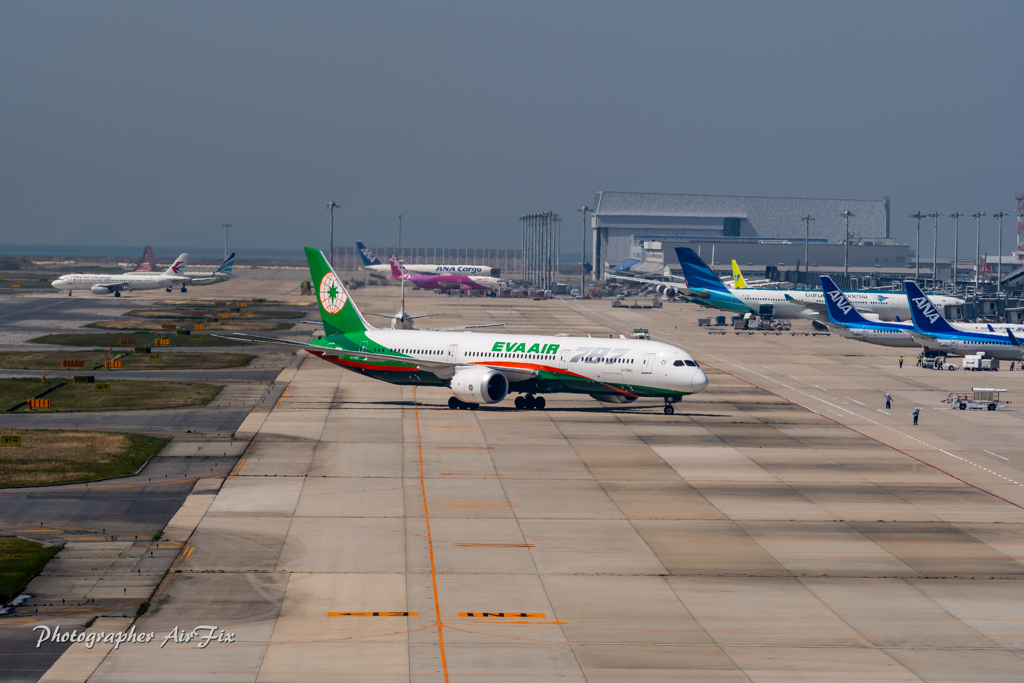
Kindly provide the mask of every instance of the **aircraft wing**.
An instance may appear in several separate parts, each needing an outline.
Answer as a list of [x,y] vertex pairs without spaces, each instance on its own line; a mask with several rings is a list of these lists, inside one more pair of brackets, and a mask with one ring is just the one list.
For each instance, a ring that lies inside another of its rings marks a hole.
[[527,380],[537,376],[538,371],[522,368],[511,368],[481,364],[472,364],[412,358],[405,358],[359,350],[351,350],[327,347],[277,338],[237,333],[230,335],[212,335],[218,337],[232,340],[300,348],[330,356],[402,363],[406,365],[414,365],[418,368],[431,372],[442,379],[450,379],[460,367],[474,367],[480,365],[493,369],[504,374],[510,383]]
[[[404,317],[407,319],[415,319],[440,315],[443,313],[435,313],[431,314],[424,314],[412,316],[408,315]],[[390,318],[394,318],[395,316],[393,313],[392,315],[386,314],[372,313],[368,313],[368,315],[372,315],[380,317]]]
[[655,280],[630,277],[614,274],[608,274],[608,279],[613,279],[639,283],[651,286],[660,286],[669,287],[673,289],[680,295],[685,297],[703,299],[710,298],[710,294],[702,290],[691,290],[686,287],[667,282]]

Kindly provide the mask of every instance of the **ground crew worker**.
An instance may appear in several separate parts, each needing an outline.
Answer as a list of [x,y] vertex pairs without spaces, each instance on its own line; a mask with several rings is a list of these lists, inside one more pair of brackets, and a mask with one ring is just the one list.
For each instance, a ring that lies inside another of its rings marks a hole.
[[887,392],[885,396],[885,409],[888,410],[891,408],[891,399],[892,401],[890,394]]
[[899,358],[899,366],[901,370],[903,363],[904,360],[902,354]]
[[914,411],[911,413],[913,417],[913,425],[916,426],[918,425],[918,420],[921,409],[920,407],[915,407]]
[[922,359],[922,355],[919,354],[917,358],[917,366],[923,366]]

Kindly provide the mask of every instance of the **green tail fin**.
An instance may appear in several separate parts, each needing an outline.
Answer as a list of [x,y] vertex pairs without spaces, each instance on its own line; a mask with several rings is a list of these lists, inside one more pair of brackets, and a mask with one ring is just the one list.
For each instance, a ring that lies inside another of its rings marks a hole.
[[326,335],[361,333],[372,328],[362,316],[346,289],[321,251],[307,247],[305,250],[310,270],[312,289],[318,301],[320,312]]

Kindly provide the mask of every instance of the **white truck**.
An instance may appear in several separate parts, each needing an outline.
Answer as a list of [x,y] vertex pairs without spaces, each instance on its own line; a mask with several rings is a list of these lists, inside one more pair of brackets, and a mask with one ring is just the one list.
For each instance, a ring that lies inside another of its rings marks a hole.
[[943,402],[950,404],[952,408],[962,410],[986,410],[993,411],[999,408],[1005,408],[1011,402],[1001,400],[1001,393],[1005,393],[1006,389],[982,388],[974,388],[972,392],[951,392]]

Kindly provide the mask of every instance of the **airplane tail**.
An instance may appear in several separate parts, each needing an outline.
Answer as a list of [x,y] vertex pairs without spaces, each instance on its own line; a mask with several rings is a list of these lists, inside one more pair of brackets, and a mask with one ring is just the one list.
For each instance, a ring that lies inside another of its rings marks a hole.
[[408,279],[409,273],[403,262],[396,256],[392,255],[389,260],[391,267],[392,278],[399,278]]
[[166,275],[177,275],[182,273],[187,264],[189,253],[182,253],[165,272]]
[[235,253],[232,253],[228,258],[224,260],[218,268],[216,272],[222,275],[225,275],[229,277],[233,275],[232,271],[235,257]]
[[957,332],[945,319],[915,282],[907,280],[903,283],[908,297],[913,324],[918,331],[927,334],[956,334]]
[[327,335],[346,335],[363,333],[369,329],[373,329],[362,316],[346,289],[321,251],[306,246],[305,251],[310,270],[312,286],[317,298],[324,329]]
[[154,252],[152,246],[146,246],[144,249],[144,253],[141,261],[137,265],[134,272],[156,272],[157,266]]
[[376,265],[382,265],[382,264],[372,251],[371,251],[361,242],[357,240],[357,249],[359,253],[361,261],[364,267]]
[[735,288],[740,289],[746,288],[746,284],[739,267],[735,259],[732,259],[732,268],[734,284]]
[[854,306],[832,280],[827,276],[821,276],[820,280],[830,321],[835,324],[865,324],[870,323]]
[[714,274],[697,253],[687,247],[676,247],[676,252],[686,280],[687,286],[691,289],[700,288],[710,290],[726,292],[728,291],[719,278]]

